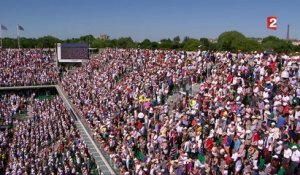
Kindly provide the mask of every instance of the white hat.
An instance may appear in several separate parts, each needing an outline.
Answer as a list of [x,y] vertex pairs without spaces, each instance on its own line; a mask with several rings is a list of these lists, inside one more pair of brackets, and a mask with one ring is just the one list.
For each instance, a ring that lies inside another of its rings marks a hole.
[[225,152],[224,148],[223,150],[222,148],[220,151],[220,154],[224,154]]
[[278,156],[277,155],[275,155],[271,157],[278,159]]
[[271,125],[274,126],[275,124],[275,122],[272,122]]
[[297,146],[295,145],[290,148],[292,149],[297,149]]
[[282,144],[284,143],[280,140],[280,141],[277,143],[281,145]]
[[251,133],[251,130],[247,130],[246,133],[249,134]]

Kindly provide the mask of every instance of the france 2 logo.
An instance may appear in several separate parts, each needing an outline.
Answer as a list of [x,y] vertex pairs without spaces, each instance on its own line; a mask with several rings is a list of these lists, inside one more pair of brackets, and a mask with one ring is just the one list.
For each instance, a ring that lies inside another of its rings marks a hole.
[[267,28],[272,30],[276,30],[277,28],[277,17],[275,16],[269,16],[267,19]]

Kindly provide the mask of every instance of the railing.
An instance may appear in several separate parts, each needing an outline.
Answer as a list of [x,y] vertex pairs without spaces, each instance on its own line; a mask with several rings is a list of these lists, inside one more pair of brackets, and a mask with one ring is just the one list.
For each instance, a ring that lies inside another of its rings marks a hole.
[[[117,175],[118,169],[118,167],[117,166],[106,151],[103,149],[100,143],[101,143],[101,140],[97,137],[99,136],[94,137],[94,134],[89,124],[83,116],[84,116],[82,112],[72,103],[70,103],[70,104],[79,118],[79,119],[86,129],[89,134],[90,135],[91,135],[93,140],[98,148],[109,164],[113,169],[113,170]],[[178,92],[180,88],[183,88],[183,92],[184,91],[192,95],[195,95],[193,94],[192,85],[193,83],[189,81],[191,74],[189,77],[188,75],[187,81],[180,82],[183,84],[178,89],[174,89],[174,93]],[[120,82],[125,75],[128,74],[134,70],[135,70],[133,65],[133,63],[131,67],[128,67],[112,81],[112,86],[116,85],[119,81]],[[58,86],[60,87],[62,93],[64,94],[68,101],[70,101],[69,99],[69,95],[65,92],[61,83],[60,82]],[[211,71],[205,70],[208,71],[206,77],[202,77],[205,79],[209,77],[210,77],[211,73],[209,72]],[[101,66],[105,66],[105,63],[104,65]]]
[[[102,147],[101,144],[100,146],[101,141],[96,135],[96,139],[94,136],[94,134],[90,128],[89,124],[87,122],[84,118],[82,113],[73,103],[69,103],[78,117],[78,118],[81,122],[87,131],[89,135],[91,135],[93,140],[97,147],[100,151],[101,153],[107,161],[110,166],[112,167],[115,174],[118,174],[118,170],[117,166],[113,163],[113,161],[108,154]],[[59,87],[61,91],[64,95],[69,102],[69,97],[62,87],[60,83],[59,86]],[[98,166],[99,171],[102,172],[100,168]]]

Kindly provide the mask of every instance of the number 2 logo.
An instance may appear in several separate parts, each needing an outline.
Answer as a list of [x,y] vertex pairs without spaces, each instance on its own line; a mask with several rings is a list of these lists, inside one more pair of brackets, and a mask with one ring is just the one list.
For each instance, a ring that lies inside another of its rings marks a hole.
[[272,30],[276,30],[277,28],[277,17],[275,16],[271,16],[267,18],[267,28],[268,28]]

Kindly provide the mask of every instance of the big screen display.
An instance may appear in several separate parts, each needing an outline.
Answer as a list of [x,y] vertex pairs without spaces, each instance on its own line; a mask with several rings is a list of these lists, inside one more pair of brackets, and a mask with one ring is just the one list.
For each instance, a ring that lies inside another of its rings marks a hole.
[[87,43],[62,43],[61,46],[61,59],[87,59],[89,58],[89,54],[88,49],[89,47]]

